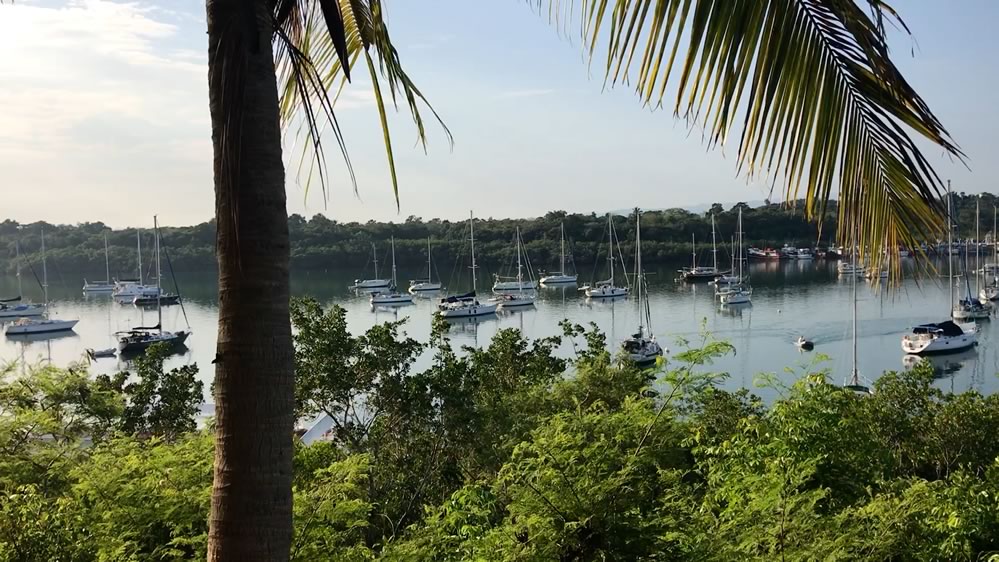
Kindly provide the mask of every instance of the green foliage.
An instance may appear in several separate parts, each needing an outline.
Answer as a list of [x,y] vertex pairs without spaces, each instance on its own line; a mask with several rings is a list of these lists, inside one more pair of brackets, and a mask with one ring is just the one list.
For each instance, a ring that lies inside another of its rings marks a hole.
[[[835,386],[812,364],[768,406],[746,390],[727,392],[717,386],[728,374],[711,372],[712,361],[732,348],[705,335],[692,342],[681,341],[670,358],[647,371],[616,361],[599,331],[565,323],[562,337],[527,341],[515,330],[501,330],[486,348],[453,348],[445,324],[436,325],[429,346],[433,359],[423,372],[412,372],[412,358],[425,346],[406,337],[399,324],[386,324],[357,337],[348,333],[342,310],[304,301],[295,303],[300,412],[331,412],[348,420],[319,443],[296,445],[294,460],[294,560],[865,560],[982,560],[999,551],[999,399],[974,393],[948,394],[935,387],[930,363],[881,376],[869,397]],[[90,381],[83,371],[45,368],[6,372],[0,383],[0,560],[180,560],[204,557],[212,470],[211,430],[193,431],[191,378],[163,372],[155,354],[128,379]],[[556,350],[572,348],[569,361],[555,357]]]
[[156,436],[171,440],[193,431],[196,427],[195,418],[203,401],[203,383],[197,379],[198,367],[194,364],[184,365],[164,373],[164,361],[169,355],[169,350],[165,343],[152,345],[145,353],[134,360],[135,373],[120,372],[113,377],[101,375],[96,379],[99,386],[122,395],[125,399],[125,405],[115,429],[127,435]]

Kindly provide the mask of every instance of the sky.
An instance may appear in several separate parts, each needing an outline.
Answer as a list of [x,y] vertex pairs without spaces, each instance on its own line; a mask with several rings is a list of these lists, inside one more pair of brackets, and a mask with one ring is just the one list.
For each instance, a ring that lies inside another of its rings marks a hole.
[[[644,109],[627,86],[604,90],[598,63],[589,70],[578,43],[560,36],[522,0],[385,0],[390,29],[405,69],[439,112],[455,137],[453,151],[441,130],[428,123],[429,145],[425,155],[406,112],[390,118],[400,187],[400,209],[395,206],[371,85],[360,80],[350,85],[336,108],[358,179],[357,195],[340,165],[332,164],[333,180],[325,197],[316,182],[307,190],[290,164],[287,185],[289,213],[323,214],[337,221],[405,220],[409,215],[461,219],[471,210],[481,217],[530,217],[556,209],[578,212],[696,206],[714,202],[757,201],[770,195],[766,179],[750,181],[736,174],[736,139],[721,149],[710,150],[669,112]],[[212,153],[208,107],[204,0],[18,0],[0,8],[0,219],[65,223],[100,221],[115,227],[150,225],[155,212],[163,225],[184,225],[205,221],[213,215]],[[966,164],[953,161],[932,147],[926,153],[942,177],[953,179],[955,191],[996,191],[992,178],[999,177],[994,93],[999,79],[999,44],[991,39],[999,7],[993,0],[910,0],[896,5],[915,37],[892,34],[895,61],[968,155]],[[291,139],[286,142],[285,161],[295,165],[298,154]]]

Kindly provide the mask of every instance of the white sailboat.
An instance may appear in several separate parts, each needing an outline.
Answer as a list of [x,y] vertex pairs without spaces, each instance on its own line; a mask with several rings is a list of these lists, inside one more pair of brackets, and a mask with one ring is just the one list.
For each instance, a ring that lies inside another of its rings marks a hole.
[[384,289],[389,288],[392,284],[392,280],[380,278],[378,274],[378,259],[376,246],[373,242],[371,245],[374,269],[374,278],[370,279],[356,279],[353,285],[348,288],[353,289],[368,290],[373,289]]
[[438,305],[437,314],[446,319],[458,319],[471,318],[494,315],[499,305],[492,303],[483,303],[479,302],[476,295],[477,281],[476,271],[478,267],[475,260],[474,241],[474,216],[470,213],[469,225],[470,233],[470,245],[472,288],[471,292],[460,295],[451,296],[441,299]]
[[26,303],[22,302],[23,289],[22,290],[21,262],[19,248],[19,242],[15,240],[15,261],[18,295],[12,298],[0,299],[0,319],[19,318],[39,316],[43,314],[46,308],[44,304],[30,303]]
[[160,296],[160,290],[158,286],[148,286],[143,284],[142,271],[141,236],[141,230],[137,229],[137,262],[138,276],[137,280],[122,280],[116,281],[112,293],[114,299],[119,302],[124,303],[132,303],[136,297],[156,298]]
[[711,214],[712,240],[712,249],[713,265],[710,267],[697,265],[697,256],[695,235],[692,233],[691,237],[692,241],[692,263],[690,268],[682,268],[679,272],[681,279],[689,282],[713,280],[720,275],[717,262],[717,255],[716,234],[714,214]]
[[541,277],[540,282],[542,286],[563,285],[577,284],[577,274],[567,274],[566,263],[565,238],[564,222],[560,226],[560,270]]
[[614,252],[614,244],[615,232],[613,226],[612,215],[608,212],[608,240],[609,244],[608,249],[609,253],[608,258],[609,262],[610,274],[609,278],[603,281],[599,281],[592,286],[588,285],[581,288],[584,292],[587,298],[594,299],[598,299],[622,297],[628,294],[628,287],[620,287],[615,284],[614,265],[615,261]]
[[[120,353],[124,355],[141,353],[151,346],[157,343],[164,343],[173,348],[181,348],[191,333],[190,326],[185,330],[173,332],[162,330],[162,309],[158,298],[157,300],[157,325],[150,327],[136,327],[130,330],[117,333],[118,339],[117,347]],[[161,278],[160,249],[158,218],[154,215],[154,230],[156,269],[156,275],[157,281]],[[157,291],[160,283],[157,282]]]
[[105,280],[101,281],[90,282],[84,279],[83,291],[86,293],[101,293],[112,292],[114,289],[114,283],[111,278],[109,267],[109,256],[107,232],[105,230],[104,235],[105,260],[106,272]]
[[[526,290],[529,291],[534,291],[538,285],[534,278],[533,271],[520,235],[519,227],[517,227],[514,242],[516,247],[517,261],[517,276],[505,277],[498,275],[494,275],[494,283],[492,287],[493,292],[498,293],[521,293]],[[528,278],[524,278],[523,274],[524,262],[526,262],[526,267],[528,271]]]
[[993,278],[991,282],[980,290],[979,294],[981,301],[994,301],[999,300],[999,267],[999,244],[996,239],[997,233],[997,215],[999,215],[999,208],[994,207],[994,217],[992,234],[993,258],[993,263],[982,267],[982,274],[992,273]]
[[515,239],[517,258],[517,274],[516,281],[518,288],[515,292],[510,292],[497,296],[489,301],[495,303],[503,309],[519,308],[533,306],[535,301],[535,295],[533,289],[524,289],[529,286],[533,288],[534,284],[532,270],[528,267],[529,280],[525,280],[523,276],[522,253],[524,247],[519,228],[517,226]]
[[738,262],[738,277],[741,281],[738,283],[730,285],[720,290],[717,294],[722,305],[738,305],[751,303],[752,288],[746,282],[743,266],[746,260],[743,254],[743,238],[742,215],[742,209],[740,206],[738,214],[737,226]]
[[857,275],[851,275],[852,293],[852,365],[851,374],[845,386],[845,388],[861,393],[871,393],[870,389],[867,385],[862,384],[858,366],[858,315],[857,302],[858,298],[857,287]]
[[[901,343],[902,350],[908,354],[924,354],[957,352],[974,346],[977,342],[977,325],[973,323],[958,323],[948,320],[938,323],[931,323],[914,326],[910,334],[903,336]],[[948,247],[953,247],[952,240],[951,204],[950,181],[948,179],[947,205]],[[954,303],[954,289],[952,265],[952,253],[948,251],[948,285],[952,310]]]
[[717,286],[738,284],[742,282],[742,278],[735,274],[736,270],[736,252],[737,254],[735,237],[733,236],[730,247],[731,261],[729,273],[725,274],[721,274],[709,283]]
[[[8,336],[24,336],[36,334],[44,334],[69,331],[73,329],[79,320],[64,320],[45,317],[38,318],[28,317],[22,317],[15,322],[5,326],[4,334]],[[47,272],[44,230],[41,235],[41,246],[43,273],[42,285],[45,299],[45,309],[48,305],[48,295]]]
[[415,294],[427,294],[441,291],[442,287],[441,282],[432,282],[432,272],[433,268],[431,248],[431,240],[428,236],[427,244],[428,272],[426,279],[410,280],[409,292]]
[[[991,315],[991,308],[987,305],[982,303],[978,298],[974,297],[971,291],[969,275],[971,270],[968,266],[968,244],[964,244],[964,254],[963,275],[965,279],[966,294],[953,309],[952,316],[955,320],[961,321],[989,319]],[[976,204],[976,233],[979,229],[978,208]],[[976,275],[976,288],[980,289],[980,277]],[[978,253],[977,234],[976,235],[976,258]]]
[[648,365],[655,362],[658,357],[662,356],[664,351],[651,332],[651,313],[647,296],[643,299],[643,288],[647,288],[641,260],[640,212],[636,212],[636,281],[635,285],[639,310],[639,324],[638,331],[622,342],[622,350],[628,359],[640,366]]
[[[373,293],[369,301],[373,306],[378,305],[404,305],[413,303],[413,295],[406,293],[400,293],[397,291],[387,291]],[[397,273],[395,255],[394,236],[391,239],[391,247],[392,287],[396,287]]]

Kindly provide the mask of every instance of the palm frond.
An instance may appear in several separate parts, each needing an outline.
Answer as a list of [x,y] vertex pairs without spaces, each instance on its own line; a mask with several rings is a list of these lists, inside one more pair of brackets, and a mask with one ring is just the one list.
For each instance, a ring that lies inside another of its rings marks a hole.
[[[382,86],[387,85],[392,106],[398,110],[398,97],[404,97],[410,114],[417,129],[418,141],[426,151],[426,131],[420,109],[429,109],[446,134],[449,144],[453,144],[451,133],[403,68],[385,25],[381,0],[275,0],[275,14],[276,36],[279,42],[276,53],[282,122],[286,125],[298,123],[294,136],[305,141],[299,165],[299,176],[304,176],[307,188],[314,171],[318,170],[320,182],[325,195],[327,177],[321,139],[327,127],[333,132],[347,163],[355,193],[358,185],[350,165],[342,135],[333,113],[335,103],[350,77],[350,69],[355,66],[362,54],[368,67],[385,144],[393,191],[398,207],[399,189],[387,118],[386,100],[382,93]],[[294,3],[293,7],[282,6],[288,2]]]
[[[918,242],[943,233],[941,205],[942,182],[909,134],[923,136],[959,160],[963,155],[948,133],[890,59],[883,25],[886,17],[908,29],[893,8],[877,0],[821,0],[527,0],[558,27],[574,17],[580,37],[592,60],[598,45],[606,45],[605,83],[630,83],[644,104],[656,108],[670,104],[675,115],[701,127],[708,146],[723,145],[735,129],[741,134],[737,159],[740,172],[784,179],[784,200],[795,201],[804,189],[806,216],[820,218],[837,188],[840,208],[837,234],[844,244],[856,243],[871,253],[875,268],[882,266],[882,248],[903,245],[918,249]],[[667,85],[675,89],[673,103],[667,102]],[[898,260],[891,258],[892,269],[897,272]]]

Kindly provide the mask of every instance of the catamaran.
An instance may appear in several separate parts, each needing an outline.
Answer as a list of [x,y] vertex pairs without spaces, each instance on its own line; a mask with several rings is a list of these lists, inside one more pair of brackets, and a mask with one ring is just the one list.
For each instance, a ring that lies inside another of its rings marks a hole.
[[[45,317],[39,318],[22,317],[15,322],[5,326],[4,334],[8,336],[26,336],[36,334],[42,334],[71,331],[80,320],[64,320]],[[44,231],[41,231],[41,247],[43,274],[42,285],[45,301],[45,308],[48,308],[48,290],[46,256]]]
[[747,304],[751,303],[752,288],[748,284],[744,278],[744,274],[743,265],[745,261],[743,253],[743,238],[742,215],[742,208],[740,207],[738,213],[737,228],[738,260],[738,277],[741,281],[738,283],[730,285],[717,292],[722,305],[734,305]]
[[567,274],[566,262],[565,235],[564,222],[560,224],[560,271],[544,275],[540,280],[541,285],[549,286],[556,285],[568,285],[577,283],[577,274]]
[[373,242],[371,245],[374,269],[374,278],[370,279],[356,279],[353,285],[348,288],[353,289],[358,289],[362,290],[375,289],[384,289],[389,288],[392,284],[392,279],[387,279],[379,278],[378,273],[378,259],[376,246]]
[[[413,295],[406,293],[401,293],[394,291],[377,292],[372,295],[370,299],[371,305],[404,305],[413,303]],[[391,255],[392,287],[396,287],[397,273],[395,255],[394,236],[391,239]]]
[[516,283],[518,287],[517,291],[503,293],[489,301],[498,304],[499,308],[506,309],[534,306],[535,298],[533,289],[526,289],[526,287],[534,287],[533,273],[530,267],[527,267],[529,279],[525,280],[523,275],[522,252],[524,249],[523,241],[521,237],[519,226],[516,230],[515,240],[517,259],[517,270]]
[[497,309],[498,305],[494,303],[483,303],[479,302],[476,295],[477,281],[476,271],[478,267],[475,260],[474,241],[474,216],[470,213],[469,225],[470,235],[470,244],[472,291],[468,293],[442,298],[438,305],[437,314],[446,319],[456,319],[480,317],[494,315]]
[[105,230],[104,235],[105,260],[106,272],[105,280],[101,281],[90,282],[84,279],[83,293],[101,293],[112,292],[114,289],[114,283],[111,279],[109,265],[109,256],[107,232]]
[[[123,355],[141,353],[154,344],[163,343],[173,349],[181,348],[191,332],[190,328],[174,332],[162,330],[162,308],[157,298],[157,325],[148,327],[140,326],[127,331],[118,332],[118,350]],[[154,215],[154,230],[156,269],[156,277],[158,281],[161,277],[160,248],[158,218]]]
[[22,302],[21,260],[19,250],[19,242],[15,240],[15,261],[18,295],[15,297],[0,299],[0,319],[9,318],[19,318],[39,316],[44,313],[46,308],[44,304],[30,303],[26,303]]
[[692,233],[691,237],[692,243],[692,263],[690,268],[682,268],[679,272],[681,279],[689,282],[713,280],[721,274],[718,268],[717,257],[716,232],[714,214],[711,214],[712,240],[712,255],[713,263],[711,267],[697,265],[697,256],[695,235]]
[[433,265],[431,247],[431,240],[428,236],[427,244],[428,274],[426,279],[410,280],[409,292],[415,294],[427,294],[441,291],[442,287],[441,282],[432,282]]
[[643,288],[647,288],[641,260],[640,212],[636,212],[636,262],[635,283],[639,312],[639,322],[638,331],[622,342],[622,350],[628,359],[640,366],[648,365],[655,362],[657,358],[663,355],[663,349],[651,332],[651,313],[647,296],[643,299]]
[[[948,320],[943,322],[923,324],[913,327],[912,333],[904,336],[901,342],[902,350],[908,354],[950,353],[970,348],[977,344],[977,326],[974,322],[961,324]],[[950,294],[950,301],[953,312],[954,305],[953,256],[948,251],[948,286]],[[947,198],[948,247],[952,247],[951,195],[950,183],[948,179]]]
[[581,288],[587,298],[596,299],[622,297],[628,294],[628,287],[620,287],[615,284],[614,265],[615,261],[614,250],[615,231],[613,225],[612,215],[608,212],[608,256],[610,275],[608,279],[596,282],[593,286],[588,285]]

